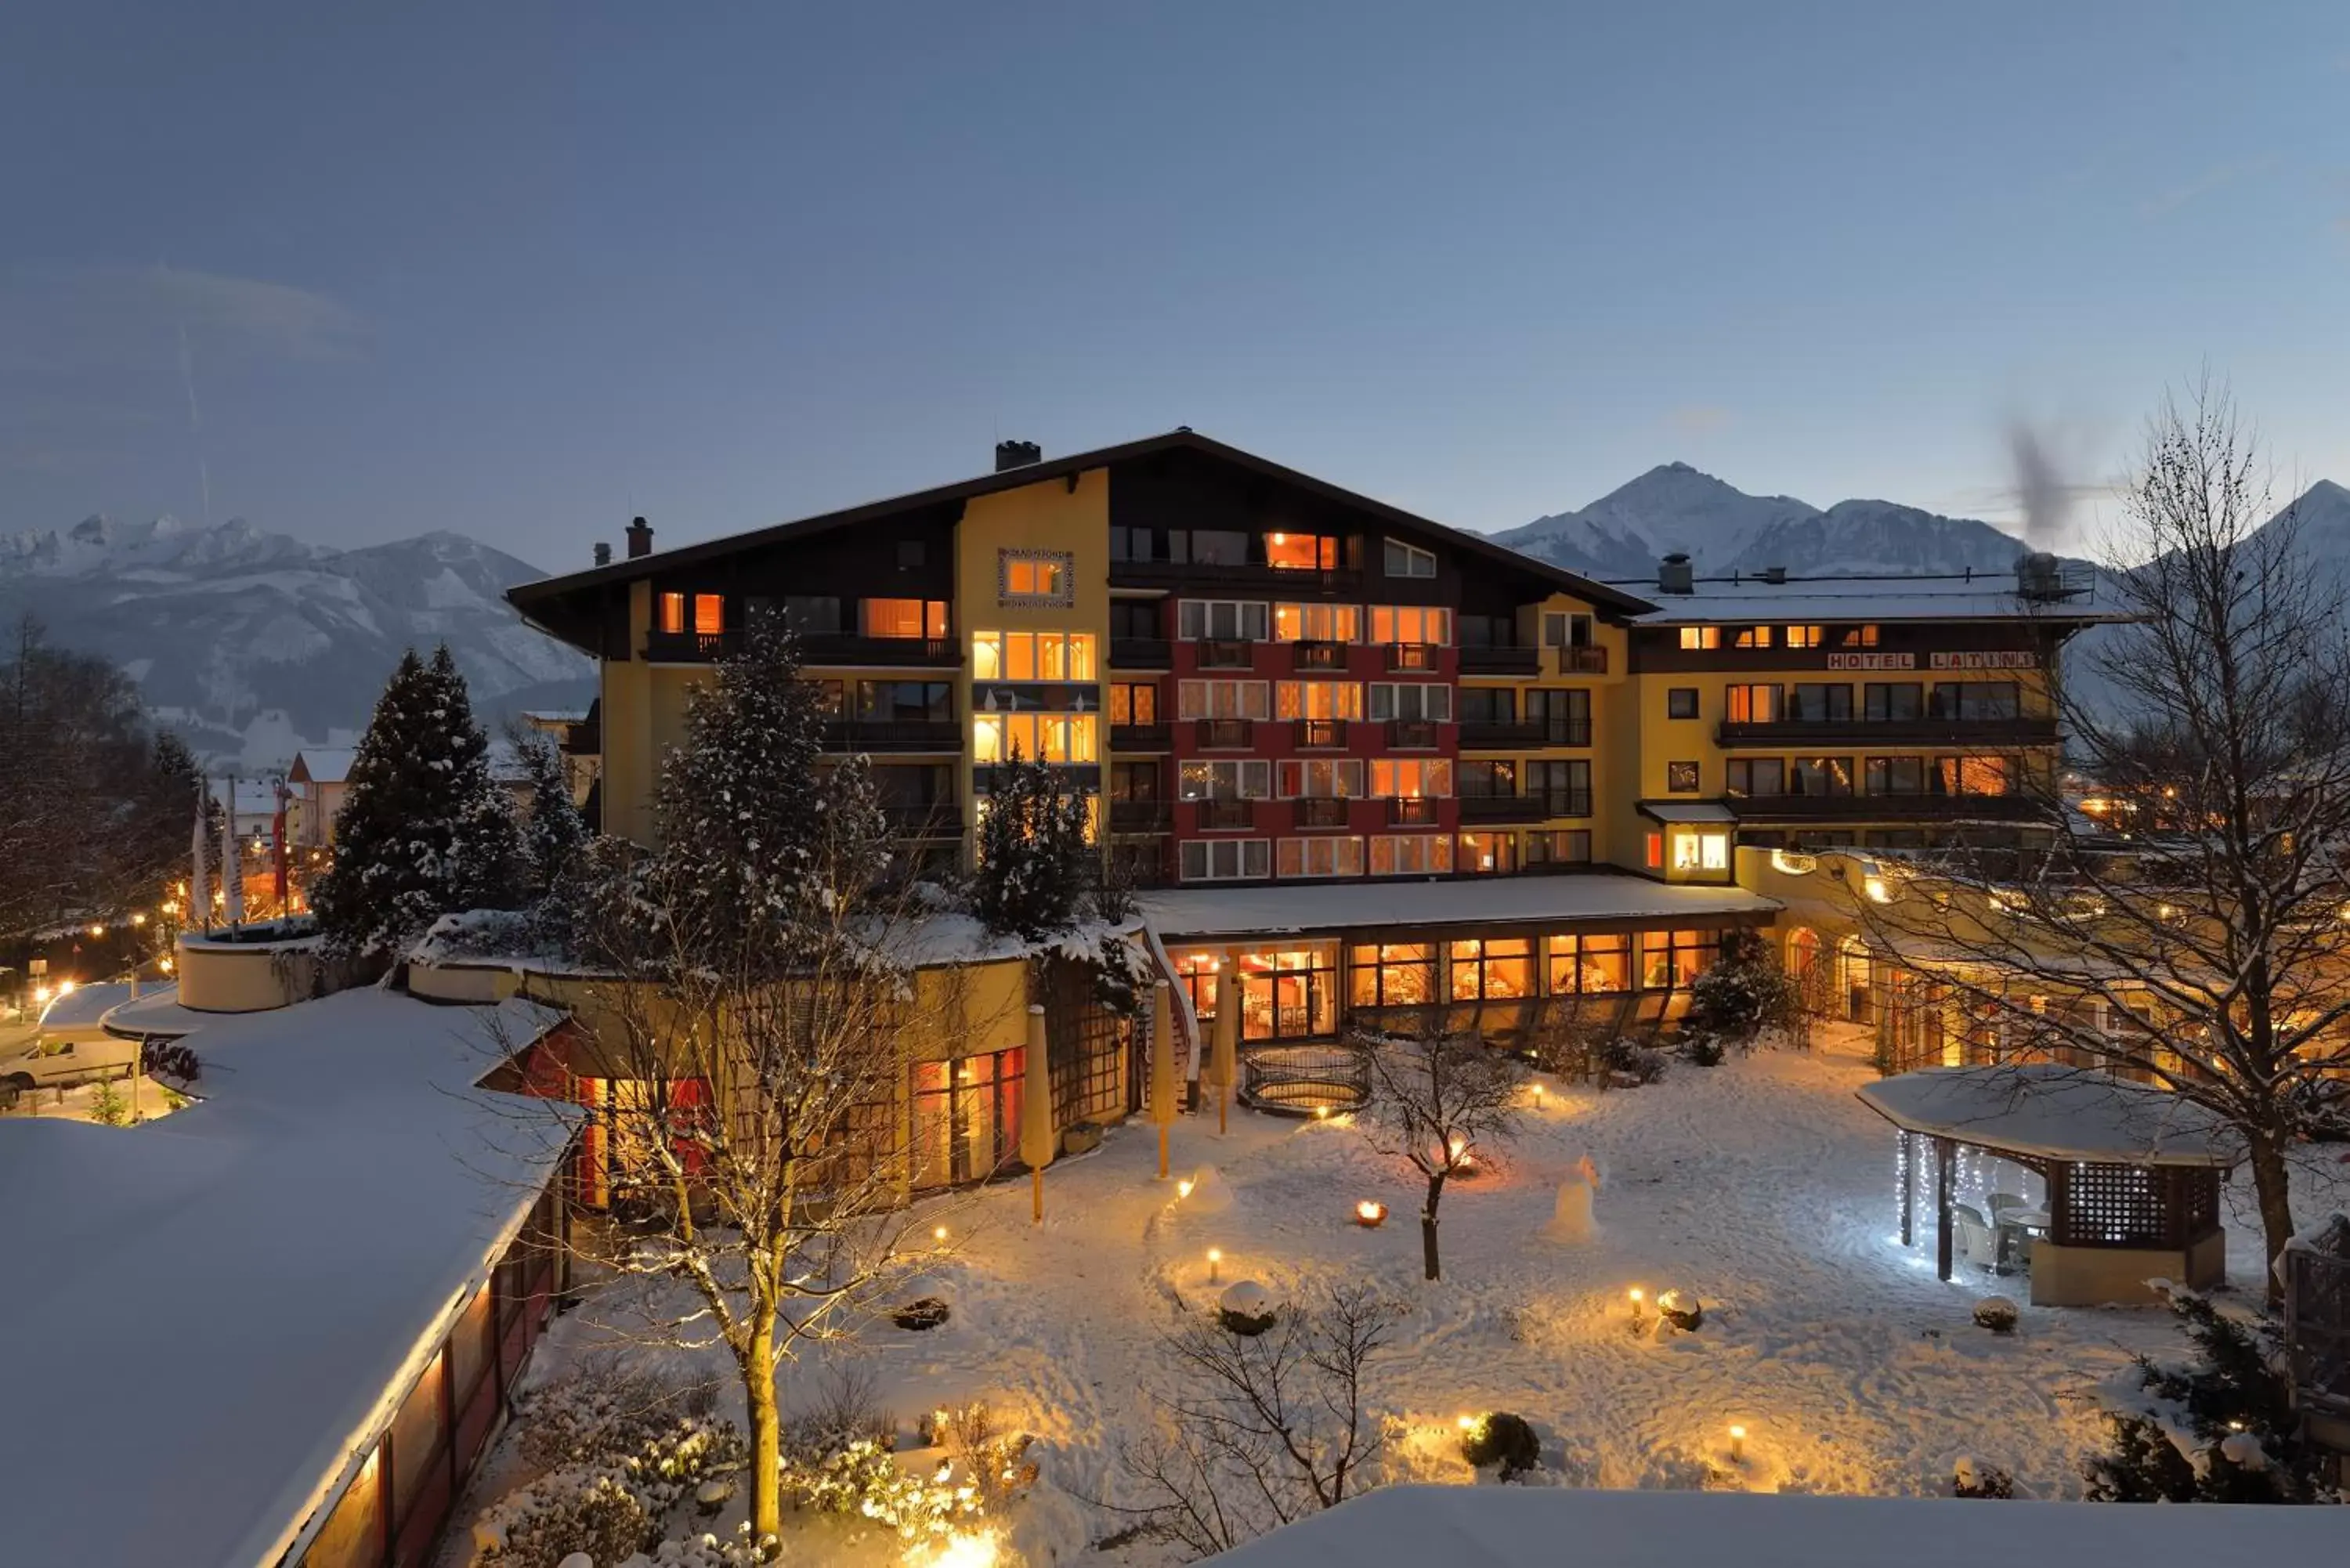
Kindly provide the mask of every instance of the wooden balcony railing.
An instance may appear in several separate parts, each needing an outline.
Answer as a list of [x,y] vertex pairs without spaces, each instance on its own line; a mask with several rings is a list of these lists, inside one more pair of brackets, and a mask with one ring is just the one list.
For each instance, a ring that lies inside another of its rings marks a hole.
[[1540,649],[1533,647],[1463,645],[1460,649],[1460,670],[1464,674],[1534,676],[1540,672]]
[[1243,719],[1211,719],[1198,722],[1197,743],[1202,749],[1249,749],[1254,742],[1254,721]]
[[1294,743],[1300,749],[1341,749],[1346,745],[1349,722],[1343,720],[1300,720],[1295,722]]

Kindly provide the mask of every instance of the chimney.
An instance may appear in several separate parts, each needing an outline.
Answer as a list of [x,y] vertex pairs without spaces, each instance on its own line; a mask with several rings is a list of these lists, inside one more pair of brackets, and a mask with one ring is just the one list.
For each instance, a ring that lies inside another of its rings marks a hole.
[[1689,554],[1677,552],[1664,556],[1659,564],[1658,584],[1659,593],[1690,595],[1694,593],[1693,569]]
[[1036,442],[1018,441],[1001,441],[995,446],[995,471],[999,472],[1016,468],[1034,464],[1041,462],[1041,449]]
[[2044,552],[2027,552],[2018,556],[2015,565],[2018,597],[2028,602],[2043,603],[2059,601],[2073,597],[2073,590],[2064,583],[2062,566],[2055,555]]
[[611,545],[604,540],[594,543],[593,551],[594,565],[598,567],[608,566],[611,561]]
[[1760,574],[1761,580],[1767,585],[1775,586],[1783,586],[1787,580],[1787,568],[1783,566],[1773,566],[1762,568]]
[[653,531],[644,517],[639,516],[632,520],[626,531],[627,555],[631,559],[649,556],[652,551]]

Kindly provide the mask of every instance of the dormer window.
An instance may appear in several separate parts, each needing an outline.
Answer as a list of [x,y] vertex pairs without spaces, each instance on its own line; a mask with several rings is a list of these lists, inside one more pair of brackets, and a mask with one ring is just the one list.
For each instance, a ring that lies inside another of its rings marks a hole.
[[1437,561],[1432,552],[1394,538],[1384,540],[1384,568],[1386,576],[1397,578],[1434,578],[1437,575]]

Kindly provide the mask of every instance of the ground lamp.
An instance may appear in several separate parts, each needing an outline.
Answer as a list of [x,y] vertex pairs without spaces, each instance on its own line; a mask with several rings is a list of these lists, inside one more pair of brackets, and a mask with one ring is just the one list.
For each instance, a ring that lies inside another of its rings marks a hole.
[[1032,1173],[1033,1222],[1042,1222],[1044,1200],[1044,1172],[1053,1158],[1055,1137],[1052,1116],[1051,1079],[1048,1064],[1045,1009],[1039,1004],[1028,1008],[1026,1044],[1020,1121],[1020,1152]]
[[1366,1229],[1376,1229],[1383,1222],[1388,1211],[1385,1204],[1367,1199],[1357,1203],[1355,1210],[1356,1222]]
[[1633,1328],[1637,1333],[1643,1324],[1645,1294],[1640,1287],[1633,1287],[1627,1293],[1631,1309]]
[[1734,1424],[1729,1427],[1730,1455],[1733,1463],[1742,1464],[1744,1460],[1744,1440],[1746,1437],[1746,1428],[1742,1425]]
[[1163,978],[1153,984],[1151,1034],[1149,1087],[1150,1116],[1158,1130],[1158,1179],[1166,1180],[1170,1172],[1170,1130],[1176,1115],[1177,1088],[1172,1050],[1171,991]]
[[1214,1022],[1215,1044],[1208,1063],[1208,1076],[1217,1091],[1220,1137],[1228,1132],[1228,1100],[1232,1085],[1240,1035],[1240,998],[1237,979],[1230,970],[1219,970],[1216,978],[1217,1006]]
[[1220,1271],[1222,1254],[1220,1249],[1209,1248],[1206,1255],[1209,1267],[1209,1280],[1211,1283],[1220,1282]]

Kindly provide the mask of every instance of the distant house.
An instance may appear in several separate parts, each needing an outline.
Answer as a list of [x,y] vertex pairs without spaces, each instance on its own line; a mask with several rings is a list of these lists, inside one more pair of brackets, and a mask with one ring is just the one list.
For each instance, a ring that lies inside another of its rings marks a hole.
[[310,748],[297,753],[286,777],[293,798],[289,805],[289,838],[296,846],[319,849],[333,843],[333,821],[339,809],[356,748]]
[[595,704],[585,710],[525,711],[520,717],[534,729],[551,737],[562,757],[576,805],[585,807],[600,772],[599,742],[597,737],[598,711]]

